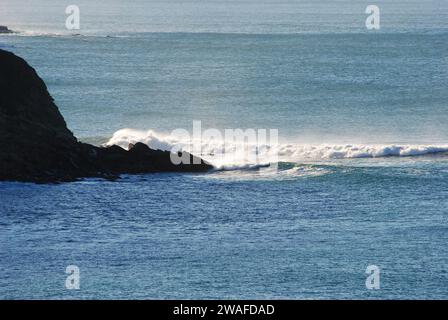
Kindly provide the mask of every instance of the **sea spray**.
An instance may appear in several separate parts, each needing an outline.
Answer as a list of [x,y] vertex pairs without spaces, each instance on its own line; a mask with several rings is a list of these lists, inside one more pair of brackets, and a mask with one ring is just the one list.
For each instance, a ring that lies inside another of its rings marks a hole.
[[[129,129],[123,129],[114,133],[106,145],[110,146],[115,144],[127,149],[129,145],[141,142],[146,144],[153,149],[186,151],[202,157],[219,169],[233,169],[250,168],[269,165],[273,163],[284,162],[317,161],[339,159],[398,157],[409,157],[448,153],[448,145],[418,144],[300,144],[289,143],[285,144],[271,144],[259,134],[254,144],[253,139],[230,139],[229,136],[220,138],[216,133],[193,137],[179,134],[180,131],[174,131],[175,134],[163,134],[152,130],[144,131]],[[248,132],[240,132],[243,136],[247,136]]]

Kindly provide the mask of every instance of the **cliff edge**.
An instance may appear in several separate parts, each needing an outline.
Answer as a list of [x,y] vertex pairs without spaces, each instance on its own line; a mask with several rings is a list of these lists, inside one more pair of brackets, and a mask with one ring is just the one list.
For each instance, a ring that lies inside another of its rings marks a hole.
[[24,60],[7,51],[0,50],[0,180],[39,182],[53,182],[72,181],[79,178],[94,177],[115,178],[121,174],[137,174],[159,172],[203,172],[213,169],[211,165],[189,154],[191,164],[184,164],[176,165],[171,162],[169,151],[152,150],[144,144],[138,143],[128,151],[116,146],[103,148],[79,142],[69,129],[48,91],[46,85],[33,68]]

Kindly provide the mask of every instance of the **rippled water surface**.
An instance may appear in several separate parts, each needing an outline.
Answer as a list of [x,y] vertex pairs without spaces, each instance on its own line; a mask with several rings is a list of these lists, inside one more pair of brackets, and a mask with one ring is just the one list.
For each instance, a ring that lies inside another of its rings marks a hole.
[[[280,146],[265,146],[266,154],[255,149],[269,165],[273,150],[279,154],[278,172],[267,166],[254,166],[239,154],[217,165],[221,169],[205,174],[159,174],[125,177],[118,181],[87,180],[57,185],[0,183],[0,298],[401,298],[448,298],[448,202],[448,67],[447,1],[380,1],[382,28],[377,32],[366,32],[364,24],[366,3],[342,1],[225,2],[213,1],[136,2],[125,7],[115,0],[99,6],[80,0],[82,19],[81,35],[71,36],[64,28],[64,6],[48,0],[35,2],[2,0],[0,22],[22,33],[0,37],[0,47],[26,59],[45,81],[70,128],[80,139],[97,144],[109,141],[123,145],[141,140],[153,147],[169,146],[174,140],[168,134],[175,128],[192,129],[193,120],[201,121],[203,128],[235,128],[278,129]],[[65,267],[74,264],[81,269],[81,290],[65,290]],[[366,266],[375,264],[381,268],[381,290],[366,290]],[[222,141],[206,141],[203,152],[213,162],[222,149]]]

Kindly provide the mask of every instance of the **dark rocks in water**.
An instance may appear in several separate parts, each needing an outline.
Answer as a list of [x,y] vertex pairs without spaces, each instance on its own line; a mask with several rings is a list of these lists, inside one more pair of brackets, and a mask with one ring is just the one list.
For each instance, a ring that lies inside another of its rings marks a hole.
[[[190,154],[188,154],[190,158],[189,165],[177,165],[172,163],[170,156],[170,152],[158,150],[154,150],[150,148],[145,144],[141,143],[136,143],[132,148],[127,151],[118,146],[114,146],[106,148],[97,148],[97,161],[106,172],[114,174],[120,174],[124,173],[131,174],[136,174],[150,172],[199,172],[206,171],[212,168],[212,167],[206,164],[200,159]],[[194,163],[199,163],[198,165],[194,165]]]
[[1,26],[0,24],[0,34],[4,34],[13,33],[13,31],[7,28],[9,27],[5,26]]
[[203,172],[213,169],[211,165],[189,154],[191,160],[190,164],[173,165],[168,151],[153,150],[144,144],[138,143],[128,151],[118,146],[103,148],[79,142],[66,125],[65,121],[47,90],[46,85],[33,68],[28,65],[24,60],[7,51],[0,50],[0,180],[40,182],[51,182],[72,181],[79,178],[92,177],[116,178],[121,174],[138,174],[160,172]]

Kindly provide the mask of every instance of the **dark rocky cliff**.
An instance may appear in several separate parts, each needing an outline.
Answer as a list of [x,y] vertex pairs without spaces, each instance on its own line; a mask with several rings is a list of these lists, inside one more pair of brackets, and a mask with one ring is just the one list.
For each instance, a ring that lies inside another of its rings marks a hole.
[[165,151],[153,150],[145,145],[138,143],[128,151],[117,146],[102,148],[79,142],[67,127],[63,118],[48,91],[44,82],[40,79],[35,70],[22,59],[9,52],[0,50],[0,180],[7,180],[41,182],[51,182],[70,181],[85,177],[98,177],[113,178],[120,174],[130,174],[160,172],[201,172],[209,170],[213,167],[202,161],[198,164],[193,164],[193,156],[190,154],[191,164],[174,165],[170,159],[170,153]]

